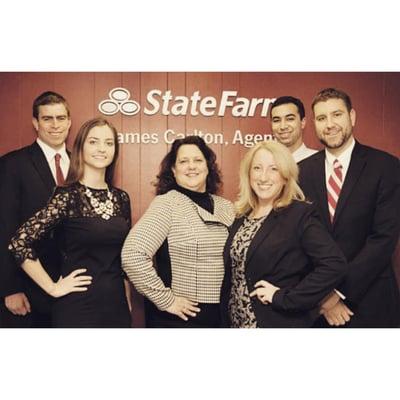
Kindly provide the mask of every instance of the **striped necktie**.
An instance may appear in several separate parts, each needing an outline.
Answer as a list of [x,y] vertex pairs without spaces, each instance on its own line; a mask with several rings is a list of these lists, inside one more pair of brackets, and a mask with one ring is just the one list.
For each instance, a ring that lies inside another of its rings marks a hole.
[[327,191],[328,205],[330,217],[331,222],[333,222],[334,217],[339,197],[342,187],[343,179],[342,170],[342,166],[336,158],[333,164],[333,170],[328,180]]
[[57,154],[56,152],[55,157],[56,177],[57,185],[60,186],[64,184],[64,177],[61,168],[60,163],[61,155],[58,153]]

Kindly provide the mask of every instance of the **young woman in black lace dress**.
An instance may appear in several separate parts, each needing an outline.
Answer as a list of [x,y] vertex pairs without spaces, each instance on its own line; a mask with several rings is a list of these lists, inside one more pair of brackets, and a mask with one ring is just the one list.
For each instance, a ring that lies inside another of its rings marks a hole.
[[[57,298],[53,311],[53,322],[55,327],[129,327],[131,323],[129,286],[123,275],[120,258],[122,245],[131,225],[130,201],[127,193],[111,185],[119,148],[116,128],[103,118],[96,118],[86,122],[79,131],[73,147],[70,169],[64,186],[58,187],[46,206],[21,226],[12,240],[10,248],[26,273],[43,289],[52,296]],[[60,279],[54,283],[42,266],[35,253],[35,244],[49,229],[57,232],[63,261],[60,267]]]

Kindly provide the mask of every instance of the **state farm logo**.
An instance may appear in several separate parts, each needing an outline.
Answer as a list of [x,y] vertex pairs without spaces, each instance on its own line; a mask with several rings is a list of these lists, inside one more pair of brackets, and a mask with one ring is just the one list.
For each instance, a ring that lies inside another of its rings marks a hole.
[[[210,117],[215,116],[222,117],[228,114],[234,117],[253,117],[257,115],[263,117],[268,117],[268,111],[270,106],[275,100],[275,98],[250,98],[238,96],[238,91],[234,90],[223,90],[219,97],[209,96],[202,95],[199,90],[195,91],[190,95],[176,95],[170,90],[163,91],[158,89],[153,89],[148,92],[144,98],[142,113],[150,116],[159,113],[165,116],[188,116],[186,115],[196,116],[201,115],[205,117]],[[120,111],[123,115],[131,116],[138,114],[141,109],[141,105],[137,102],[130,99],[130,94],[129,90],[121,87],[113,88],[109,93],[109,98],[100,102],[98,108],[100,112],[106,115],[113,115]]]
[[130,94],[129,90],[121,87],[113,88],[109,93],[109,99],[104,100],[100,102],[98,107],[99,111],[105,115],[113,115],[120,111],[123,115],[132,116],[136,114],[140,111],[140,107],[139,103],[130,99]]

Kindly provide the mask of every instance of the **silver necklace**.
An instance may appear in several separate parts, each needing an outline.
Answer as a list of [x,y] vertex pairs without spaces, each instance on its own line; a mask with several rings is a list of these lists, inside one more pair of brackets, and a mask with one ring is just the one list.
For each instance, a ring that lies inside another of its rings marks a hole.
[[108,220],[113,215],[114,211],[114,205],[112,201],[113,197],[108,187],[107,188],[107,198],[104,202],[97,199],[89,188],[85,186],[85,193],[89,199],[95,213],[101,216],[103,219]]

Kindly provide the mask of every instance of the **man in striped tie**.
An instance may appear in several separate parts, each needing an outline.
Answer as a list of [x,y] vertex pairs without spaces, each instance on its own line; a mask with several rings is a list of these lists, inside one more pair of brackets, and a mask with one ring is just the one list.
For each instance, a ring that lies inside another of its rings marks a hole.
[[300,163],[300,184],[307,198],[315,204],[325,225],[347,258],[349,265],[349,271],[342,285],[321,304],[321,317],[315,326],[334,326],[357,327],[398,327],[400,323],[400,296],[391,261],[398,240],[400,227],[399,207],[400,203],[400,166],[398,158],[387,153],[361,144],[354,139],[353,132],[356,121],[356,114],[349,96],[341,90],[329,88],[321,91],[314,99],[312,105],[316,134],[325,149]]

